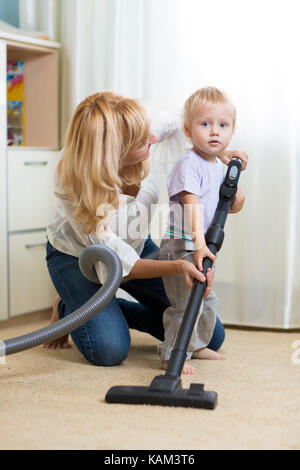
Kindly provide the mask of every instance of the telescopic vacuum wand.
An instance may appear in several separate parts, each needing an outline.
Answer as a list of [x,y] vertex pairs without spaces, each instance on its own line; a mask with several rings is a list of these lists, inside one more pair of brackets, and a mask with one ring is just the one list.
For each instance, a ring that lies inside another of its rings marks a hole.
[[[155,376],[149,387],[135,386],[114,386],[106,393],[106,401],[110,403],[143,404],[190,407],[213,409],[217,403],[217,393],[212,391],[204,391],[204,384],[191,384],[189,389],[183,389],[180,377],[186,357],[186,353],[207,285],[206,280],[203,284],[195,279],[185,311],[181,326],[164,375]],[[219,200],[215,214],[211,224],[205,235],[207,247],[215,255],[220,249],[224,239],[224,227],[230,206],[235,196],[242,167],[241,159],[233,158],[230,162],[223,182],[220,188]],[[214,263],[208,258],[204,258],[203,263],[203,275]]]

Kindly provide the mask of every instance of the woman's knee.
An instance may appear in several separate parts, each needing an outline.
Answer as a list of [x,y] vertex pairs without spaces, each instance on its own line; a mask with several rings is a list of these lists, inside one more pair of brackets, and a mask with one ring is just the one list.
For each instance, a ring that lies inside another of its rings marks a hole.
[[123,361],[127,358],[129,350],[129,344],[127,348],[126,346],[119,344],[121,345],[109,345],[109,348],[105,349],[101,348],[101,350],[96,350],[93,356],[92,363],[97,366],[104,366],[108,367],[120,365]]
[[73,339],[76,345],[80,351],[87,360],[94,365],[99,366],[105,366],[109,367],[122,364],[121,363],[127,358],[130,347],[130,338],[129,333],[127,338],[116,338],[112,339],[105,335],[104,338],[98,338],[93,341],[84,341],[84,344],[82,341],[78,342],[75,338]]

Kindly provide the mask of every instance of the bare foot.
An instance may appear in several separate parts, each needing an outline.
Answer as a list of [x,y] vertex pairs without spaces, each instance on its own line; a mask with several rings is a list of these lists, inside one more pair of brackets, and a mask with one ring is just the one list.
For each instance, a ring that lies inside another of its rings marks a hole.
[[[48,343],[44,343],[43,347],[49,349],[54,349],[71,348],[71,345],[68,340],[68,334],[67,334]],[[58,311],[58,304],[60,300],[60,296],[57,296],[53,304],[52,314],[50,320],[50,324],[51,324],[59,320]]]
[[208,348],[204,348],[196,351],[193,353],[192,358],[198,359],[217,360],[226,360],[226,357],[217,352],[212,350]]
[[[185,362],[182,370],[182,374],[190,374],[190,375],[195,373],[195,368],[191,366],[188,362]],[[165,370],[167,369],[168,361],[162,361],[161,369]]]

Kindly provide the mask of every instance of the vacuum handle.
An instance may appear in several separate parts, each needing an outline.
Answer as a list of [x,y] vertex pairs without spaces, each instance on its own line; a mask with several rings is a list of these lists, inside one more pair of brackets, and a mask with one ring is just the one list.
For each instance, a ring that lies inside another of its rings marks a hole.
[[[193,284],[192,290],[188,300],[175,345],[171,353],[166,372],[166,375],[171,376],[180,376],[186,357],[186,352],[199,311],[200,306],[202,302],[207,285],[207,281],[202,282],[195,280]],[[203,265],[203,274],[206,275],[208,268],[212,268],[213,261],[207,257],[203,259],[202,267]],[[208,247],[213,254],[217,252],[215,244],[209,244]]]
[[[207,281],[201,283],[195,279],[187,304],[178,334],[174,348],[171,353],[165,376],[177,377],[181,375],[182,370],[186,357],[186,352],[205,292],[207,285]],[[223,183],[220,188],[219,201],[214,217],[205,237],[207,246],[214,255],[219,251],[222,245],[224,237],[224,227],[229,209],[233,199],[237,191],[237,186],[242,168],[242,163],[240,159],[235,158],[230,161]],[[205,257],[203,261],[203,274],[206,275],[208,268],[212,267],[213,263],[210,258]]]
[[230,162],[224,179],[222,184],[220,188],[219,203],[217,208],[217,212],[224,200],[232,200],[236,194],[238,182],[239,180],[240,174],[242,170],[242,161],[237,158],[233,158]]
[[225,176],[224,183],[229,186],[233,186],[231,187],[237,186],[241,171],[242,171],[242,161],[238,158],[234,158],[230,161],[227,172]]

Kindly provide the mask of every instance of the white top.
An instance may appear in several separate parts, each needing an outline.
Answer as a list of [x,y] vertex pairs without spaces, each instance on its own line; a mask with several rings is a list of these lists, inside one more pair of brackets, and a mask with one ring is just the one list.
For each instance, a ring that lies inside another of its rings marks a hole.
[[[151,170],[149,176],[142,181],[140,189],[136,197],[120,194],[120,208],[109,211],[106,217],[98,225],[96,233],[87,235],[83,234],[73,216],[73,208],[69,201],[55,197],[55,214],[47,229],[47,236],[53,247],[62,252],[73,256],[78,257],[86,246],[94,244],[102,244],[114,250],[120,258],[123,269],[123,277],[128,275],[141,254],[149,232],[149,227],[154,206],[158,203],[159,193],[158,181],[153,160],[151,156]],[[170,137],[181,134],[181,121],[178,114],[160,114],[152,115],[152,123],[151,130],[158,138],[159,142]],[[98,262],[96,268],[100,283],[104,283],[106,276],[105,264]],[[56,176],[55,191],[59,193],[59,182]]]

